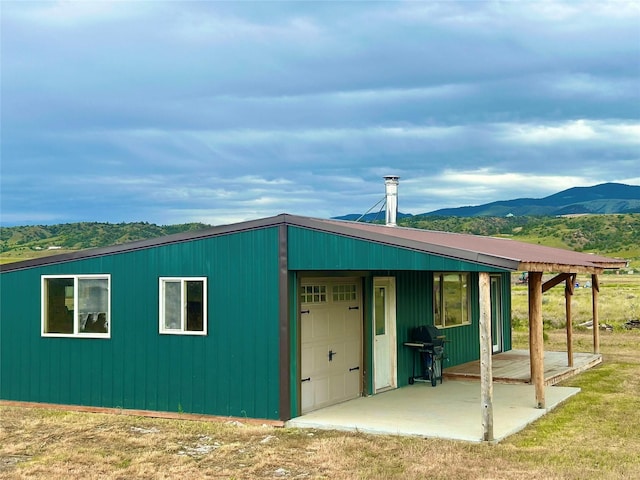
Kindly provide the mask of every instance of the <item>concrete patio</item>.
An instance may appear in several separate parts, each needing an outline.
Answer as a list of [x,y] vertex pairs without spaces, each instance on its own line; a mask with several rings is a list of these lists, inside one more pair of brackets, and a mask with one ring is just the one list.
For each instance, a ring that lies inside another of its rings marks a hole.
[[[364,397],[315,411],[289,421],[287,425],[293,427],[345,430],[384,434],[416,436],[482,442],[480,371],[479,360],[444,369],[445,380],[435,388],[426,383],[420,383],[368,397]],[[546,409],[535,409],[535,388],[530,383],[530,359],[528,350],[513,350],[492,356],[493,386],[494,438],[497,442],[522,429],[581,390],[577,388],[552,386],[559,382],[595,366],[603,361],[600,354],[574,353],[574,366],[568,367],[567,352],[544,351],[544,374]]]
[[[480,383],[476,381],[446,380],[434,387],[426,383],[420,383],[368,397],[363,397],[315,411],[286,422],[287,427],[343,430],[379,434],[414,436],[478,442],[482,441]],[[546,386],[546,409],[534,409],[534,386],[525,384],[509,384],[495,383],[493,400],[494,416],[494,438],[497,442],[519,431],[581,390],[579,388]]]

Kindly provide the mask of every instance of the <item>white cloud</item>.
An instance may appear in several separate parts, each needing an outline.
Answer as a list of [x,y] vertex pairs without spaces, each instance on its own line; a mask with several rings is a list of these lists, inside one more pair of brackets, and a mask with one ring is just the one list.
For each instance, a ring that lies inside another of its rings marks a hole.
[[323,29],[316,23],[312,19],[294,15],[287,18],[283,21],[271,22],[265,20],[261,21],[250,20],[236,15],[217,12],[214,5],[212,9],[206,9],[193,12],[186,11],[177,15],[177,23],[172,28],[172,32],[177,38],[185,40],[190,43],[199,43],[208,44],[212,43],[255,42],[269,42],[273,43],[286,42],[315,42],[322,39]]
[[438,209],[482,204],[495,201],[526,197],[531,198],[541,198],[575,186],[585,186],[601,183],[596,179],[578,175],[572,176],[501,171],[488,168],[472,170],[456,170],[448,169],[430,176],[412,177],[401,181],[399,188],[401,211],[413,213],[424,213]]
[[602,75],[597,76],[581,73],[554,75],[544,81],[545,87],[562,95],[569,95],[578,98],[593,97],[606,99],[627,98],[633,95],[638,89],[638,84],[637,79],[629,78],[613,78]]
[[543,189],[550,191],[556,191],[568,188],[576,185],[589,183],[593,179],[589,179],[579,176],[575,176],[540,174],[497,171],[486,168],[469,171],[460,171],[446,170],[441,174],[437,176],[436,180],[451,184],[465,185],[474,186],[482,188],[487,187],[495,189],[508,184],[511,188],[526,190],[532,185],[544,185]]
[[507,141],[527,143],[547,143],[573,141],[609,141],[624,144],[640,144],[640,123],[609,123],[601,121],[580,119],[556,124],[539,125],[533,124],[518,124],[504,125],[504,137]]
[[130,2],[111,0],[77,0],[73,1],[67,0],[57,0],[42,2],[3,2],[3,15],[7,14],[11,17],[26,23],[31,23],[46,27],[67,28],[71,26],[86,26],[91,24],[118,21],[140,15],[145,2]]

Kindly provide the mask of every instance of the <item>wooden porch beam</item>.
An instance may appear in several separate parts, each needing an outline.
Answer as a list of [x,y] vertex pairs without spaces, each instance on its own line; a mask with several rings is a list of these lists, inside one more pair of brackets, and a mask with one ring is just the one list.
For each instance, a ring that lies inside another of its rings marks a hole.
[[545,408],[544,366],[543,322],[542,321],[542,272],[529,272],[528,281],[529,305],[530,356],[531,382],[535,388],[535,402],[536,408]]
[[564,281],[573,274],[569,273],[562,273],[549,280],[542,285],[542,293],[544,293]]
[[485,272],[479,272],[479,305],[480,354],[481,386],[481,400],[483,441],[494,441],[493,424],[493,387],[492,383],[493,377],[492,369],[491,306],[490,277],[489,273]]
[[596,273],[598,274],[603,272],[607,268],[622,268],[619,263],[608,265],[589,266],[581,265],[570,265],[555,263],[531,262],[521,262],[518,267],[518,271],[531,271],[546,272],[569,273],[592,274]]
[[567,341],[567,346],[568,366],[573,368],[573,355],[572,332],[572,321],[571,302],[575,287],[576,274],[572,274],[566,279],[565,292],[566,327]]
[[593,332],[594,354],[600,354],[599,326],[598,305],[600,287],[599,286],[599,282],[597,274],[592,274],[592,297],[593,319]]

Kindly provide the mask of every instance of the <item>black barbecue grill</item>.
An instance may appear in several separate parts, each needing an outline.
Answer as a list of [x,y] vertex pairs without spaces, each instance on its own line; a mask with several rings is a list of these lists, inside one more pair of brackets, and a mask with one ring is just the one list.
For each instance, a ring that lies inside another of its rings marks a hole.
[[[411,329],[409,336],[409,341],[404,343],[405,346],[411,348],[415,352],[413,364],[412,374],[409,378],[409,384],[413,384],[416,381],[430,381],[432,386],[436,386],[438,379],[442,384],[442,360],[446,358],[444,350],[445,342],[445,336],[440,334],[440,330],[432,325],[425,325]],[[416,375],[416,363],[419,363],[421,371],[421,375]]]

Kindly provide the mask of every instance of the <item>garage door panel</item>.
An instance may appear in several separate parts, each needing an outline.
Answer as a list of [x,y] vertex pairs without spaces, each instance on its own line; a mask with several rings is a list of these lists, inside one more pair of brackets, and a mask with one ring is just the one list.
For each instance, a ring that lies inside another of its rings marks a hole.
[[307,380],[302,382],[301,387],[301,408],[303,412],[308,411],[313,408],[315,404],[314,393],[314,389],[312,385],[309,380]]
[[330,335],[330,328],[329,321],[331,312],[324,306],[307,306],[302,309],[310,312],[302,314],[302,326],[301,339],[303,343],[318,341],[324,341],[326,342]]
[[329,382],[329,377],[319,377],[312,380],[312,384],[314,388],[314,405],[324,406],[329,404],[330,397],[329,396],[329,390],[328,386]]
[[322,372],[331,367],[328,357],[328,354],[325,345],[315,345],[312,349],[312,360],[313,371],[318,372]]
[[359,370],[356,370],[349,372],[345,378],[345,396],[352,398],[357,398],[360,394],[360,375],[361,375]]
[[312,341],[327,340],[330,336],[330,318],[331,312],[325,307],[319,307],[312,317]]
[[310,312],[306,312],[301,315],[301,342],[303,345],[312,341],[313,339],[313,334],[312,323],[313,321]]
[[353,368],[359,366],[361,362],[360,342],[349,342],[344,345],[343,349],[344,353],[345,363],[348,368]]
[[348,338],[353,338],[361,336],[361,327],[360,314],[358,310],[347,313],[349,314],[346,316],[344,336]]

